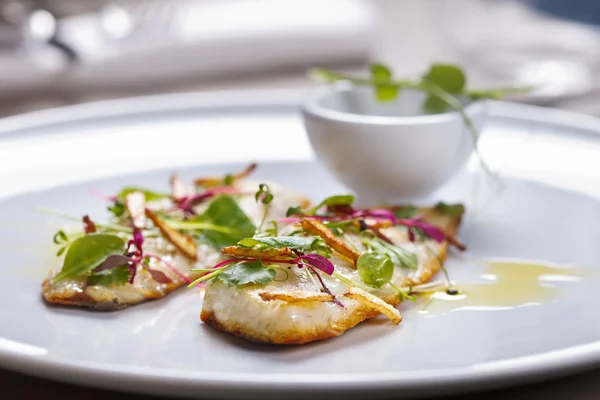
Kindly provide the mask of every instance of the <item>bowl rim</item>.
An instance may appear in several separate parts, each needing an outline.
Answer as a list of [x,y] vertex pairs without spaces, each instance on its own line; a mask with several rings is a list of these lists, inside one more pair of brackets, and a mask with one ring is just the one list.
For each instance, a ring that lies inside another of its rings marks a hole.
[[[357,114],[335,110],[321,106],[319,102],[323,97],[333,92],[347,91],[356,87],[349,82],[339,82],[332,84],[324,85],[308,90],[303,99],[300,106],[302,113],[328,120],[345,123],[387,126],[399,126],[414,125],[435,124],[451,122],[463,119],[457,111],[450,111],[438,114],[411,116],[385,116]],[[474,100],[464,107],[465,113],[469,115],[479,114],[484,112],[485,100]]]

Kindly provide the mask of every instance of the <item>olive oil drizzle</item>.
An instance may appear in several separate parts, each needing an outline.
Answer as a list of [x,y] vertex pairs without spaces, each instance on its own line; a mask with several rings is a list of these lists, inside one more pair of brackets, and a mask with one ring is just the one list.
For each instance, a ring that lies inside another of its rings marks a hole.
[[578,281],[589,275],[590,270],[584,268],[554,265],[549,263],[518,260],[484,260],[485,269],[478,278],[478,282],[459,283],[446,290],[436,291],[424,296],[423,305],[419,311],[423,314],[442,314],[459,310],[500,310],[539,304],[560,299],[565,293],[564,288],[556,283]]

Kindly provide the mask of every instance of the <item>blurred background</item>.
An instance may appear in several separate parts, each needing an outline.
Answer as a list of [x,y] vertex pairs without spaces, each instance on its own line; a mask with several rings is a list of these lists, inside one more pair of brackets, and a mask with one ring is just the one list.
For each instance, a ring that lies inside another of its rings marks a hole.
[[391,66],[397,75],[418,74],[432,61],[454,61],[468,70],[469,86],[536,85],[536,91],[514,100],[600,115],[600,28],[600,1],[596,0],[0,0],[0,116],[57,106],[105,99],[174,92],[237,89],[279,89],[304,88],[311,84],[305,73],[310,66],[328,66],[352,72],[364,72],[370,60],[379,60]]

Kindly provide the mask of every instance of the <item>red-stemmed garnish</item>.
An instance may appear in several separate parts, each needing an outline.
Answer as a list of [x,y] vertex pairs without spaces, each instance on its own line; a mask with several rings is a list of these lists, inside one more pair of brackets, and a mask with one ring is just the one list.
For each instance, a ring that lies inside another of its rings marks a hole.
[[[421,217],[417,217],[397,219],[391,210],[385,209],[361,209],[357,210],[348,205],[335,205],[333,206],[327,206],[327,215],[310,215],[299,213],[294,216],[279,219],[278,222],[283,223],[297,223],[304,219],[311,219],[318,220],[322,222],[340,222],[358,219],[388,221],[393,225],[399,225],[407,227],[410,241],[413,242],[417,240],[419,235],[416,230],[424,236],[439,242],[447,241],[461,250],[465,250],[467,248],[452,236],[446,234],[443,230],[436,226],[423,221]],[[388,243],[393,244],[391,240],[386,236],[377,228],[369,227],[374,233],[377,236]]]
[[241,190],[238,188],[230,186],[221,186],[219,187],[215,187],[204,191],[204,192],[186,196],[179,198],[174,199],[176,205],[176,209],[182,210],[190,215],[196,215],[196,214],[193,208],[198,205],[210,198],[222,194],[240,194]]

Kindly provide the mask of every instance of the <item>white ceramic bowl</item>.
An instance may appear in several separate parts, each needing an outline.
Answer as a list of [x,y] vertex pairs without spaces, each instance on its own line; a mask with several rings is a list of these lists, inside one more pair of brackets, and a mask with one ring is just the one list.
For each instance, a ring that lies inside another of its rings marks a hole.
[[[460,115],[454,112],[430,115],[423,115],[421,106],[426,94],[416,91],[404,90],[396,101],[380,103],[375,97],[372,89],[368,87],[357,87],[350,84],[336,84],[309,91],[302,105],[303,120],[312,146],[318,158],[344,185],[357,194],[359,198],[367,202],[397,202],[422,200],[446,183],[463,167],[474,149],[473,139]],[[465,105],[465,111],[472,121],[479,132],[485,116],[485,102],[477,101]]]

